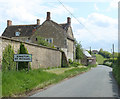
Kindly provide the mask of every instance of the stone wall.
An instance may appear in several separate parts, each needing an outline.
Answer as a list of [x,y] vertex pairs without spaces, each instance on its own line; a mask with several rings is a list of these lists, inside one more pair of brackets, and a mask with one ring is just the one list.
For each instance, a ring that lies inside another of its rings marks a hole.
[[[18,50],[20,46],[20,44],[21,42],[24,43],[24,44],[27,49],[30,55],[31,53],[32,55],[32,60],[31,65],[32,69],[42,68],[53,67],[61,66],[61,59],[62,55],[61,57],[62,54],[60,50],[49,48],[35,44],[29,43],[24,42],[12,39],[4,37],[0,37],[0,52],[2,52],[8,44],[12,45],[12,47],[13,47],[16,54],[17,54]],[[2,56],[0,53],[0,58],[2,58]],[[1,61],[0,64],[1,66]]]
[[71,59],[73,62],[74,56],[74,42],[68,39],[67,40],[67,59]]

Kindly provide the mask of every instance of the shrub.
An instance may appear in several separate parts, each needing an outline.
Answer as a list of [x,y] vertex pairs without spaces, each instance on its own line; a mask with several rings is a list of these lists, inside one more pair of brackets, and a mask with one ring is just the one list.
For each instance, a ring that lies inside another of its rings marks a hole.
[[13,50],[11,45],[10,44],[4,49],[3,53],[2,64],[2,69],[3,71],[8,70],[15,70],[16,64],[14,61],[14,50]]
[[104,60],[103,64],[108,66],[113,67],[113,64],[117,64],[117,58],[114,58],[114,61],[113,58],[109,58],[111,59]]
[[49,42],[45,41],[45,38],[38,36],[37,39],[37,44],[49,47],[50,48],[55,48],[53,44],[51,43],[47,43]]
[[92,67],[96,67],[98,65],[96,64],[90,64],[87,66],[91,68]]
[[70,66],[71,66],[78,67],[76,66],[82,65],[78,62],[72,61],[70,58],[69,61]]
[[70,59],[68,60],[70,64],[72,64],[72,60]]
[[76,54],[76,59],[83,59],[84,56],[83,51],[82,45],[81,45],[79,41],[79,44],[76,40],[75,44],[76,42],[75,46],[76,48],[76,52],[75,50]]
[[112,65],[113,69],[113,73],[119,85],[120,85],[120,53],[117,60],[118,61],[115,61]]
[[[18,70],[27,69],[28,69],[28,62],[18,62]],[[23,43],[21,43],[20,46],[19,54],[29,54],[27,50],[27,47],[26,49]]]
[[105,62],[104,65],[106,65],[110,67],[112,66],[112,62]]
[[82,64],[79,63],[74,61],[73,61],[72,66],[77,67]]

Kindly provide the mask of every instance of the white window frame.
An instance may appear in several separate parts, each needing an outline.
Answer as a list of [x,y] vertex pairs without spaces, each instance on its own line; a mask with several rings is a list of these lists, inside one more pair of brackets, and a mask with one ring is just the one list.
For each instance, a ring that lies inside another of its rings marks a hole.
[[15,36],[19,37],[20,36],[20,32],[15,32]]
[[46,41],[49,43],[53,43],[53,38],[45,38],[45,42]]

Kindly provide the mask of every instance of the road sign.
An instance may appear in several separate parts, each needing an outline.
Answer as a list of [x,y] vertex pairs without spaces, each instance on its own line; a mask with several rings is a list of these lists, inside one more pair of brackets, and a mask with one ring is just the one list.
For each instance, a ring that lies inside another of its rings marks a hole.
[[14,61],[17,62],[32,62],[32,54],[14,54]]

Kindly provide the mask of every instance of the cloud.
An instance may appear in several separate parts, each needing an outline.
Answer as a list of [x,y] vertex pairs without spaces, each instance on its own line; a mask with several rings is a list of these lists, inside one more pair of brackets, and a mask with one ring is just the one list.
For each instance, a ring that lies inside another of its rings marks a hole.
[[110,3],[110,7],[113,8],[118,8],[118,4],[119,0],[112,0]]
[[99,11],[99,9],[96,4],[95,2],[94,7],[96,11]]
[[[96,48],[101,46],[97,46],[100,45],[102,46],[100,47],[105,46],[106,46],[107,49],[108,45],[113,43],[114,42],[118,42],[118,29],[117,25],[118,25],[117,19],[112,18],[104,15],[102,14],[96,13],[92,13],[86,18],[78,18],[81,23],[85,25],[85,28],[81,25],[74,21],[72,21],[73,25],[72,25],[74,30],[74,34],[75,38],[79,41],[82,41],[84,46],[84,47],[90,45],[95,46],[96,44]],[[76,19],[71,19],[74,20]]]
[[119,0],[110,0],[109,5],[107,9],[104,11],[110,12],[108,11],[113,11],[114,9],[118,9],[118,4]]
[[[63,7],[62,5],[59,5],[59,3],[55,4],[55,3],[48,2],[48,0],[33,0],[35,1],[29,0],[0,0],[0,22],[2,22],[2,27],[4,24],[4,26],[0,31],[0,32],[4,32],[2,31],[4,30],[6,25],[6,21],[9,19],[13,21],[13,24],[29,24],[33,23],[34,24],[36,19],[40,18],[39,19],[41,20],[41,24],[46,18],[46,12],[49,11],[53,14],[50,15],[54,17],[52,17],[52,19],[56,17],[53,16],[60,15],[58,16],[60,17],[64,15],[67,15],[68,13]],[[72,12],[74,11],[73,8],[69,7],[70,6],[65,5],[67,9],[68,9]]]

